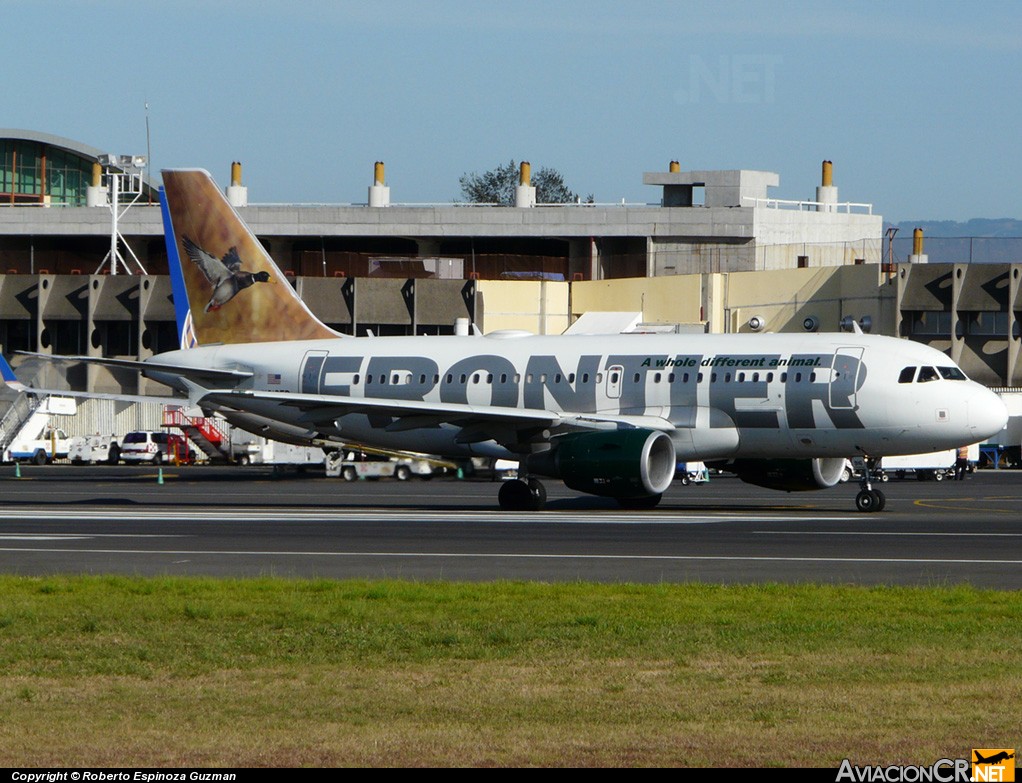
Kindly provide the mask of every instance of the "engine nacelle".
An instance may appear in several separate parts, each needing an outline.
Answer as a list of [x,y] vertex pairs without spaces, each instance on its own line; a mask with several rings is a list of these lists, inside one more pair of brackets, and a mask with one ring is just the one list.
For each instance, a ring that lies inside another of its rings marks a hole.
[[562,479],[569,488],[590,494],[619,498],[634,498],[659,495],[669,488],[676,472],[676,456],[674,444],[665,432],[638,429],[607,432],[581,433],[559,438],[553,450],[532,455],[526,460],[529,472]]
[[845,458],[831,458],[772,460],[740,459],[726,465],[726,469],[732,471],[744,482],[771,489],[790,491],[805,491],[829,488],[840,482],[845,466]]

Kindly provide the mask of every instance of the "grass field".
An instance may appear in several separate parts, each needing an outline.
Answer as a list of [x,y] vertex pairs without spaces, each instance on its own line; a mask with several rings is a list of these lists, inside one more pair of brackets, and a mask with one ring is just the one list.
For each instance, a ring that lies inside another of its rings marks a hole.
[[930,764],[940,758],[968,757],[971,747],[1018,747],[1022,742],[1022,594],[958,588],[934,589],[778,586],[472,584],[338,581],[0,577],[0,766],[591,766],[818,766],[835,768],[847,757],[855,764]]

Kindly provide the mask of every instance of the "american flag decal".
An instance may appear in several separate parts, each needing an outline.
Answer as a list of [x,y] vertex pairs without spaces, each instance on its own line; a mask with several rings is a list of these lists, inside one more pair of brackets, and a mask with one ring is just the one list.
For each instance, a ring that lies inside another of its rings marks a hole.
[[278,373],[268,373],[267,378],[268,384],[273,385],[279,385],[281,382],[281,375]]

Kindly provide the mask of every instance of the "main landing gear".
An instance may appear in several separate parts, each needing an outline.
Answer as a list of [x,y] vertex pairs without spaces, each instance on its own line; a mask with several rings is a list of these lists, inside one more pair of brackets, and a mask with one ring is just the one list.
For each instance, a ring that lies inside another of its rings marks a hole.
[[530,477],[510,480],[503,482],[498,493],[498,501],[502,510],[511,511],[541,511],[545,506],[547,495],[544,485],[536,479]]
[[863,473],[860,483],[860,491],[857,495],[855,501],[857,509],[861,512],[878,512],[883,510],[886,504],[886,497],[882,491],[872,488],[871,469],[875,464],[875,460],[865,459]]

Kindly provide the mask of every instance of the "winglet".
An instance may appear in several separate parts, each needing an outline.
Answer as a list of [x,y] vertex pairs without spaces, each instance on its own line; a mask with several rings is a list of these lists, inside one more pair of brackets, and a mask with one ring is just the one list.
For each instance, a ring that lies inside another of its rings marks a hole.
[[19,392],[27,390],[27,387],[18,380],[13,370],[1,353],[0,355],[0,376],[7,386],[14,390]]
[[[174,285],[175,311],[183,341],[205,345],[336,338],[340,335],[320,322],[304,303],[207,172],[203,170],[163,170],[165,235],[172,274],[181,273],[181,286]],[[272,281],[278,285],[262,285]]]

